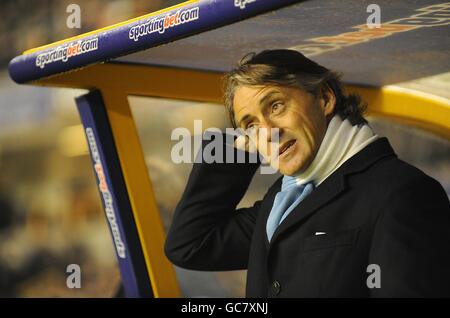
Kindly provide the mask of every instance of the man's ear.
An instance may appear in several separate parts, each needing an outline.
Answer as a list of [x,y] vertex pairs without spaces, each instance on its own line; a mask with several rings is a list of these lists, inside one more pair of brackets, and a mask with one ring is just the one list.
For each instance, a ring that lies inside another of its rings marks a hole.
[[336,105],[336,97],[334,93],[331,88],[327,85],[326,85],[322,88],[321,93],[320,100],[320,104],[325,115],[327,119],[330,119],[334,112]]

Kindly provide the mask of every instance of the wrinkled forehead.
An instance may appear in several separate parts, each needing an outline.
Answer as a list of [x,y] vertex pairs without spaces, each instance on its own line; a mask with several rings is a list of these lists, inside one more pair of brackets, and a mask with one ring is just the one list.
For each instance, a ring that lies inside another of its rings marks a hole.
[[236,118],[244,111],[248,111],[257,110],[258,107],[265,99],[274,94],[282,94],[283,90],[284,90],[282,86],[272,85],[257,85],[253,86],[247,85],[243,85],[236,88],[233,99],[233,110]]

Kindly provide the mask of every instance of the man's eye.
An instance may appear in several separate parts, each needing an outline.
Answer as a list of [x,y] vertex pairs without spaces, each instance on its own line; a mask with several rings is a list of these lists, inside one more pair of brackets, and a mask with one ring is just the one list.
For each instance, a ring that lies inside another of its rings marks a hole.
[[282,108],[283,108],[283,104],[281,102],[277,102],[272,105],[272,113],[276,114],[281,112]]
[[256,125],[252,123],[251,123],[247,125],[245,131],[248,133],[250,133],[254,131],[256,127]]

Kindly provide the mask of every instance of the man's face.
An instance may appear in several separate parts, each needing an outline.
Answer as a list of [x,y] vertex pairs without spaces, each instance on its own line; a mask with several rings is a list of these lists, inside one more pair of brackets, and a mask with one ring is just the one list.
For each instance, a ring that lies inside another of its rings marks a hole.
[[240,86],[236,89],[233,102],[233,107],[237,126],[245,130],[250,131],[253,135],[262,128],[268,129],[279,128],[279,144],[272,147],[267,147],[272,141],[269,133],[266,138],[258,138],[255,142],[259,152],[273,165],[274,161],[271,157],[270,148],[277,150],[274,156],[278,156],[278,170],[284,175],[293,175],[308,167],[314,158],[327,129],[327,119],[334,109],[334,101],[332,106],[322,98],[317,98],[303,90],[294,87],[266,85],[262,86]]

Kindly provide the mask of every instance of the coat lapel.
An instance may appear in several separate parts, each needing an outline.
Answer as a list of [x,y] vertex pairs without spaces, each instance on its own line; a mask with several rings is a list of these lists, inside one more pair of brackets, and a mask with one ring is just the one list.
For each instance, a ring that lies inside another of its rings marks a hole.
[[271,190],[271,192],[264,201],[263,205],[261,208],[260,212],[262,217],[258,220],[261,220],[261,224],[257,224],[256,229],[260,229],[262,233],[259,235],[263,235],[264,240],[267,250],[269,247],[269,243],[266,230],[266,226],[268,217],[271,211],[276,194],[281,190],[282,178],[282,177],[277,180],[276,184]]
[[[366,169],[382,158],[389,156],[396,155],[385,137],[380,139],[372,143],[346,162],[330,176],[308,196],[289,214],[276,230],[269,245],[266,234],[266,245],[269,247],[276,243],[281,234],[294,225],[305,220],[317,211],[323,206],[337,197],[344,192],[347,186],[346,180],[346,176]],[[265,219],[264,228],[271,210],[271,206],[266,212]],[[276,192],[271,198],[273,203]]]

